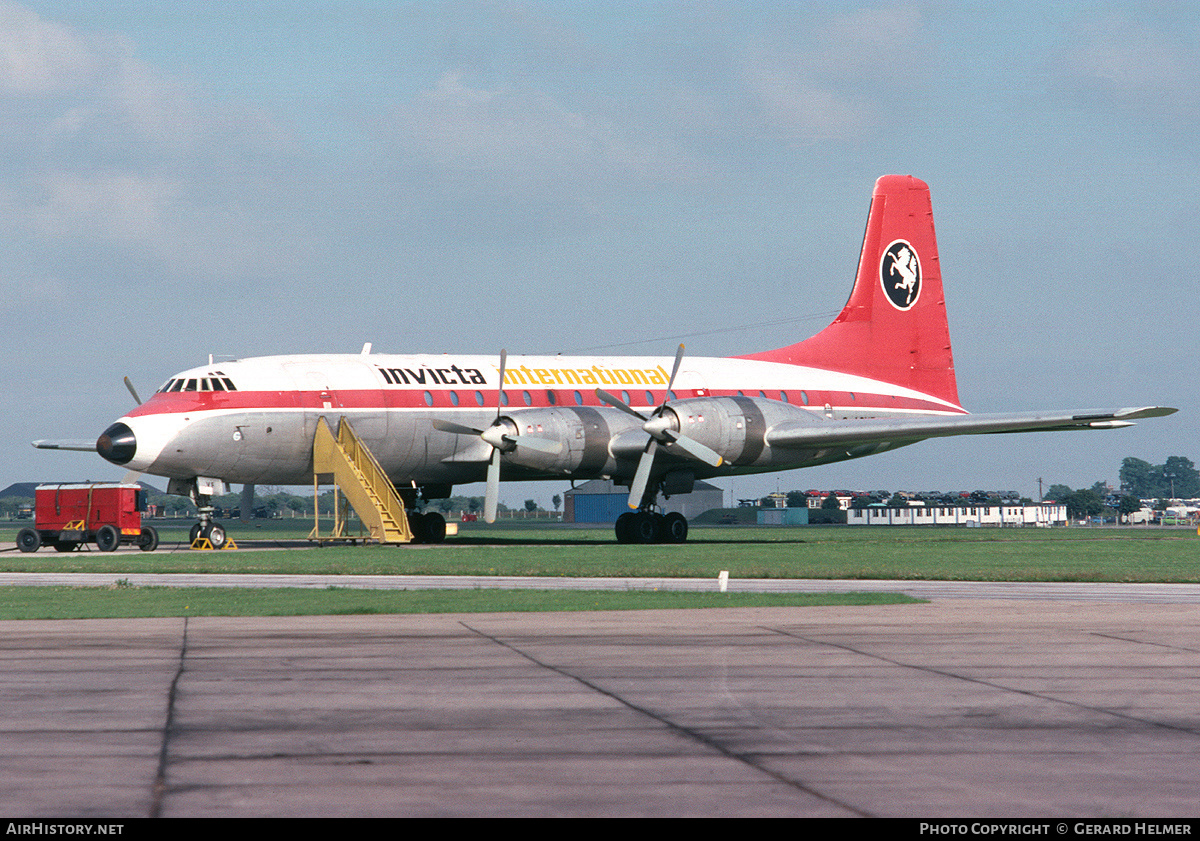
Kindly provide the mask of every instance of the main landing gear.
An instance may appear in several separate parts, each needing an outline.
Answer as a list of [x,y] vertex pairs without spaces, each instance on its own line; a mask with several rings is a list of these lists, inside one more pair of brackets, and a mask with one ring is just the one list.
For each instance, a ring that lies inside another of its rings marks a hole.
[[617,543],[683,543],[687,540],[688,530],[688,520],[677,512],[664,514],[647,509],[634,512],[630,511],[619,515],[615,525]]

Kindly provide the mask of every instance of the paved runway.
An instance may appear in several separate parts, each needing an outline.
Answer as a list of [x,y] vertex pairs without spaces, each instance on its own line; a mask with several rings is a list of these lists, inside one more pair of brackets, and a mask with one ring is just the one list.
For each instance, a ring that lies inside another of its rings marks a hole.
[[1178,817],[1198,814],[1200,768],[1200,615],[1188,604],[1043,600],[943,598],[928,604],[845,608],[729,609],[595,613],[45,621],[0,621],[0,813],[34,817],[595,815],[1016,817]]

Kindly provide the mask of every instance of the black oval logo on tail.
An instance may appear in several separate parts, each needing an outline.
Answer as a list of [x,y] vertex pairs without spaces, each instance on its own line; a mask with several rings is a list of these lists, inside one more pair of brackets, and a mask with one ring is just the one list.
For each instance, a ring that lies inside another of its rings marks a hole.
[[895,240],[887,248],[881,257],[879,273],[882,287],[892,305],[901,311],[908,310],[917,303],[921,289],[921,271],[920,260],[914,247],[905,240]]

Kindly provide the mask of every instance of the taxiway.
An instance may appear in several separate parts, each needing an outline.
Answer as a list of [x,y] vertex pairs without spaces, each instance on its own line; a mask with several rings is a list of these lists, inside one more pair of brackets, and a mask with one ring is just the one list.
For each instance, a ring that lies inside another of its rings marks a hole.
[[0,621],[0,811],[30,817],[247,816],[787,816],[1162,817],[1195,815],[1200,749],[1200,618],[1191,604],[1035,599],[938,598],[927,604],[862,607],[475,615]]

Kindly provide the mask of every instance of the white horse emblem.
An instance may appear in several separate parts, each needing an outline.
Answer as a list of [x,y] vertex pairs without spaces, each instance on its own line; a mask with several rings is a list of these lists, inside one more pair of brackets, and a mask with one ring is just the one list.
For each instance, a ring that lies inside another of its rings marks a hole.
[[920,291],[921,271],[920,262],[915,250],[909,243],[903,240],[897,240],[889,245],[881,258],[880,269],[880,278],[882,286],[892,304],[899,309],[904,310],[911,308],[918,298]]

